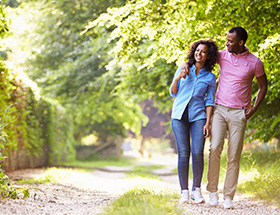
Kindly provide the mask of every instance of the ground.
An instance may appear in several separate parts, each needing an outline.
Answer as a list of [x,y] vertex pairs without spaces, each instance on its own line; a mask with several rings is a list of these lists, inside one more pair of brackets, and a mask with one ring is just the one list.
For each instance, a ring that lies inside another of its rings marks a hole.
[[[73,171],[69,177],[61,183],[49,183],[41,184],[21,185],[30,188],[30,196],[26,199],[10,200],[12,199],[4,199],[0,200],[1,207],[0,210],[0,215],[16,214],[25,215],[41,214],[58,215],[76,215],[87,214],[94,215],[103,211],[105,207],[117,198],[117,196],[122,194],[137,184],[141,186],[141,181],[125,179],[127,175],[125,174],[126,168],[108,167],[109,168],[85,172],[78,171]],[[186,204],[181,206],[187,214],[192,214],[196,215],[201,214],[246,214],[273,215],[280,214],[280,209],[264,203],[263,201],[251,199],[247,196],[237,193],[234,199],[235,210],[224,210],[222,207],[222,191],[219,192],[220,205],[217,207],[212,207],[208,206],[208,194],[205,190],[205,185],[202,186],[203,194],[206,200],[205,204],[196,205],[193,203]],[[162,180],[157,182],[164,186],[170,186],[179,191],[179,187],[177,175],[169,171],[165,168],[154,172],[160,176]],[[8,173],[9,177],[13,180],[17,180],[21,178],[32,178],[37,177],[44,173],[47,169],[27,169]]]

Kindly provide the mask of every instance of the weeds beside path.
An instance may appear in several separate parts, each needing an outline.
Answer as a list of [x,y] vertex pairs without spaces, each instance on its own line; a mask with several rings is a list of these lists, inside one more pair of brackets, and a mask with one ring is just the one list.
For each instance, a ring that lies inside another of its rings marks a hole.
[[[170,195],[170,202],[181,211],[179,214],[246,214],[275,215],[280,213],[280,209],[264,203],[263,201],[253,200],[244,195],[237,193],[234,200],[235,209],[226,211],[222,207],[222,193],[219,194],[220,200],[220,205],[214,208],[210,207],[206,204],[196,205],[191,203],[180,206],[177,204],[179,197],[179,188],[178,179],[176,174],[162,174],[172,170],[172,168],[166,168],[155,170],[159,177],[155,179],[139,177],[134,177],[125,173],[132,168],[121,168],[112,166],[105,171],[99,170],[83,171],[76,169],[72,170],[68,169],[61,169],[53,168],[57,173],[64,176],[58,180],[59,182],[52,182],[53,178],[48,175],[44,175],[47,172],[53,170],[41,169],[33,169],[17,171],[9,173],[9,177],[13,180],[38,178],[43,175],[43,178],[49,180],[49,183],[24,184],[20,186],[29,187],[31,195],[25,200],[17,200],[5,199],[1,200],[0,214],[10,214],[31,215],[35,214],[66,215],[73,215],[88,214],[93,215],[101,213],[104,214],[109,204],[115,201],[119,201],[121,196],[128,195],[123,201],[124,207],[129,207],[130,200],[132,200],[128,194],[130,192],[134,195],[139,195],[137,202],[132,206],[142,208],[141,215],[155,215],[143,210],[148,206],[146,200],[140,197],[141,193],[137,194],[140,189],[146,190],[148,194],[157,188],[159,193],[154,192],[155,195],[160,195],[162,190],[171,190],[174,194]],[[208,194],[205,190],[205,183],[202,188],[205,199],[208,203]],[[120,214],[128,214],[135,215],[126,210],[126,213],[117,213]],[[157,163],[152,164],[146,163],[141,165],[157,165]],[[106,214],[118,214],[108,212]],[[178,214],[175,212],[167,214]],[[157,204],[162,204],[159,200]],[[110,169],[115,171],[110,172]]]

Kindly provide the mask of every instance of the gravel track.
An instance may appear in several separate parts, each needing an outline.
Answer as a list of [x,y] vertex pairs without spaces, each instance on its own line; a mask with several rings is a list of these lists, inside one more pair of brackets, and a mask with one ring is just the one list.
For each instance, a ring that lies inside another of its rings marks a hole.
[[[15,200],[5,199],[0,200],[0,215],[18,214],[23,215],[44,215],[80,215],[87,214],[94,215],[103,211],[105,207],[117,198],[117,196],[125,192],[136,184],[123,178],[127,175],[120,172],[106,172],[97,170],[92,172],[78,172],[62,183],[52,183],[25,185],[22,186],[30,188],[30,196],[24,200],[22,199]],[[219,192],[220,205],[216,207],[209,207],[208,203],[197,205],[192,202],[187,204],[181,205],[186,214],[200,215],[201,214],[213,214],[218,215],[222,214],[243,215],[280,215],[280,209],[266,204],[262,201],[253,200],[239,193],[236,194],[234,201],[235,209],[231,210],[224,210],[222,207],[222,191]],[[11,180],[17,180],[20,178],[32,178],[41,174],[45,170],[41,169],[28,169],[8,173]],[[170,175],[168,176],[160,176],[163,180],[157,183],[165,184],[173,187],[179,191],[179,187],[177,175]],[[207,203],[208,201],[208,192],[202,191]],[[204,185],[202,189],[206,187]]]

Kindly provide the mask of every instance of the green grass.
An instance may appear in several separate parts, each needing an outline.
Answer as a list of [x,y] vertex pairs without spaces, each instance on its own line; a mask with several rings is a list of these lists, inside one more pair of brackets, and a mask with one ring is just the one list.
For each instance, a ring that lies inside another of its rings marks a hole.
[[165,214],[174,215],[179,215],[184,214],[182,208],[177,207],[178,198],[179,200],[179,195],[164,189],[157,191],[153,189],[148,189],[142,188],[144,189],[134,189],[130,190],[124,194],[111,204],[103,214],[104,215],[161,215]]
[[162,168],[165,166],[163,165],[138,165],[140,166],[136,166],[132,169],[135,171],[140,171],[147,172]]
[[[280,153],[258,152],[251,153],[245,152],[242,157],[241,162],[241,179],[239,184],[237,188],[237,191],[248,194],[256,198],[264,200],[279,207],[280,207]],[[244,179],[242,181],[242,175]]]
[[66,162],[59,164],[62,166],[82,167],[89,168],[100,167],[113,166],[117,166],[121,167],[126,166],[130,166],[133,164],[134,160],[127,158],[108,157],[103,159],[99,159],[98,157],[94,156],[83,160],[78,160],[71,162]]
[[[47,168],[45,172],[40,176],[36,178],[30,179],[24,179],[17,181],[17,183],[22,184],[35,184],[52,183],[56,183],[61,182],[65,179],[69,177],[73,174],[73,170],[71,169],[62,169],[53,167],[51,168]],[[79,170],[82,171],[84,170]]]
[[159,180],[161,180],[159,176],[155,174],[151,173],[151,171],[162,168],[165,165],[147,165],[143,166],[142,165],[138,166],[134,166],[132,171],[129,171],[125,173],[130,176],[128,178],[138,177],[154,179]]

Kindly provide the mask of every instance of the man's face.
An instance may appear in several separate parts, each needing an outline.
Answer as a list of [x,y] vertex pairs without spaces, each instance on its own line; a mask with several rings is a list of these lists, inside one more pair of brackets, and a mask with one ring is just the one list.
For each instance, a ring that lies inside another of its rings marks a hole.
[[227,36],[227,40],[226,45],[229,52],[234,53],[238,53],[240,49],[240,47],[241,47],[239,43],[240,41],[236,35],[236,32],[232,32],[234,33],[228,33]]

